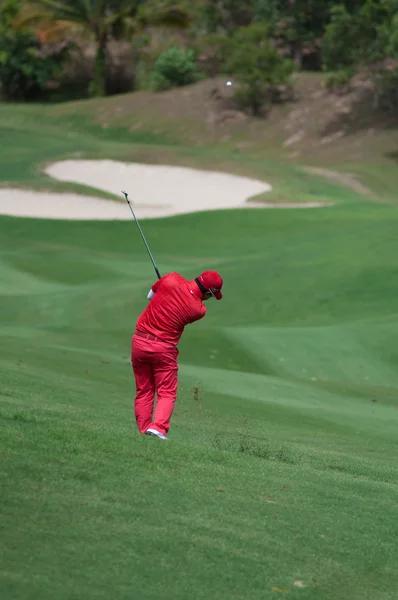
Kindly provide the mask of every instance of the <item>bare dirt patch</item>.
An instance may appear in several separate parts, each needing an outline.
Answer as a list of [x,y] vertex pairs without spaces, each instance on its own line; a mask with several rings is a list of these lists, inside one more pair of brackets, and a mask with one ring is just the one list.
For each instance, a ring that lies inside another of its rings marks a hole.
[[309,174],[322,176],[330,180],[346,186],[358,193],[371,197],[376,197],[372,190],[363,184],[359,181],[358,176],[352,173],[348,173],[338,172],[318,167],[313,167],[310,166],[306,167],[302,167],[304,171]]

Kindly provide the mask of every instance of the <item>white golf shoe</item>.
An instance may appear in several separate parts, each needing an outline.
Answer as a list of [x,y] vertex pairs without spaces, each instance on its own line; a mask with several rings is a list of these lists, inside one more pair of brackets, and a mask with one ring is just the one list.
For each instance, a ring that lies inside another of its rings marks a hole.
[[151,428],[149,428],[145,431],[145,435],[149,435],[157,437],[160,439],[165,440],[167,440],[167,437],[163,434]]

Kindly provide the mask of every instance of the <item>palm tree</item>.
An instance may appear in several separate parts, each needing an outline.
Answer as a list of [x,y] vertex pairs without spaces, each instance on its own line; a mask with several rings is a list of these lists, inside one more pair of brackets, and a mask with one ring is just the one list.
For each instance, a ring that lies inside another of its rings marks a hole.
[[173,24],[185,29],[189,20],[187,13],[175,6],[173,0],[170,4],[156,1],[151,3],[146,0],[36,0],[30,6],[29,12],[30,16],[26,14],[25,24],[34,22],[51,26],[58,31],[72,31],[75,25],[79,30],[83,30],[93,37],[97,46],[93,78],[90,87],[90,95],[95,96],[101,96],[105,94],[107,46],[111,36],[115,35],[118,39],[132,35],[141,27],[151,24],[158,26],[166,26]]
[[136,26],[137,11],[143,0],[36,0],[25,13],[22,19],[25,25],[37,23],[51,31],[51,26],[57,31],[72,31],[76,28],[89,34],[94,40],[96,44],[96,54],[93,78],[90,85],[90,94],[94,96],[101,96],[105,94],[107,46],[111,35],[116,30],[120,37],[133,32]]

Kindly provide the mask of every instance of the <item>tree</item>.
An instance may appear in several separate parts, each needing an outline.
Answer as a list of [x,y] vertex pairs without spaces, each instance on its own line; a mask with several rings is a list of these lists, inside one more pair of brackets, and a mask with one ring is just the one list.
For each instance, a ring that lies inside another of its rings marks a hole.
[[393,58],[398,58],[398,12],[394,16],[392,20],[391,27],[389,34],[388,48],[388,52]]
[[349,13],[343,4],[332,6],[331,13],[331,18],[330,22],[326,28],[322,46],[323,58],[323,68],[327,71],[337,71],[351,66],[355,61],[358,49],[357,42],[357,22],[355,17]]
[[196,25],[198,29],[210,34],[219,33],[231,34],[240,27],[247,26],[253,22],[255,12],[254,7],[258,0],[198,0],[196,7]]
[[36,0],[35,5],[37,7],[36,14],[30,17],[30,21],[53,23],[58,28],[65,24],[68,28],[73,24],[78,25],[94,39],[97,45],[93,78],[90,87],[90,93],[94,96],[100,96],[105,95],[107,62],[107,50],[109,41],[112,37],[116,39],[131,39],[137,32],[150,25],[157,27],[171,26],[181,28],[186,28],[190,18],[189,13],[185,8],[184,1],[180,5],[180,0]]
[[59,74],[63,63],[68,55],[69,45],[65,44],[51,52],[45,55],[41,52],[41,46],[40,41],[32,32],[21,29],[16,26],[16,20],[21,4],[19,0],[7,0],[0,5],[0,81],[5,94],[9,99],[25,100],[38,96],[43,90],[48,82]]
[[326,28],[323,44],[323,69],[329,72],[327,82],[329,86],[337,86],[348,83],[356,72],[372,84],[373,94],[372,106],[379,110],[396,111],[398,104],[398,69],[397,65],[398,51],[398,0],[363,0],[354,10],[350,4],[350,11],[342,4],[334,6],[331,12],[331,21]]
[[358,57],[359,62],[366,64],[370,64],[382,60],[386,57],[388,52],[389,34],[393,17],[397,10],[397,4],[395,0],[365,0],[360,9],[357,21],[358,25],[356,35],[358,46],[359,46]]
[[272,20],[275,24],[270,32],[272,36],[278,39],[288,47],[289,55],[295,62],[298,68],[302,67],[304,53],[306,49],[311,47],[315,48],[319,46],[325,27],[329,20],[329,15],[333,0],[274,0],[273,5]]
[[344,4],[334,5],[331,10],[331,19],[326,28],[323,40],[323,68],[328,71],[334,71],[356,65],[361,66],[370,65],[386,59],[391,53],[393,34],[398,12],[398,0],[364,0],[356,10],[350,13]]
[[94,96],[101,96],[105,94],[107,50],[109,39],[115,31],[119,38],[135,31],[137,24],[136,17],[143,0],[35,0],[35,11],[30,10],[30,16],[26,17],[25,25],[36,23],[42,23],[53,24],[58,27],[63,24],[69,25],[76,24],[95,39],[96,47],[96,54],[93,78],[90,87],[90,93]]
[[239,84],[239,89],[235,96],[238,102],[244,107],[249,109],[253,115],[261,115],[264,105],[272,102],[272,93],[276,85],[284,83],[288,80],[294,69],[292,61],[284,59],[271,45],[268,36],[268,27],[261,23],[238,29],[227,43],[227,48],[229,57],[226,67],[228,71],[234,75]]

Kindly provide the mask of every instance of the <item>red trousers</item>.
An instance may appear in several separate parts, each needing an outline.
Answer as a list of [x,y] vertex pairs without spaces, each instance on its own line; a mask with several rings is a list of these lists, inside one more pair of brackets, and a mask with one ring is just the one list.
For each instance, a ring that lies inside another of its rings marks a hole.
[[[144,433],[149,428],[154,429],[165,435],[169,432],[171,418],[177,393],[178,381],[178,367],[177,360],[179,352],[175,346],[159,341],[142,337],[134,334],[132,340],[131,360],[136,386],[136,394],[134,404],[136,422],[140,432]],[[153,415],[155,392],[157,397],[156,408]]]

